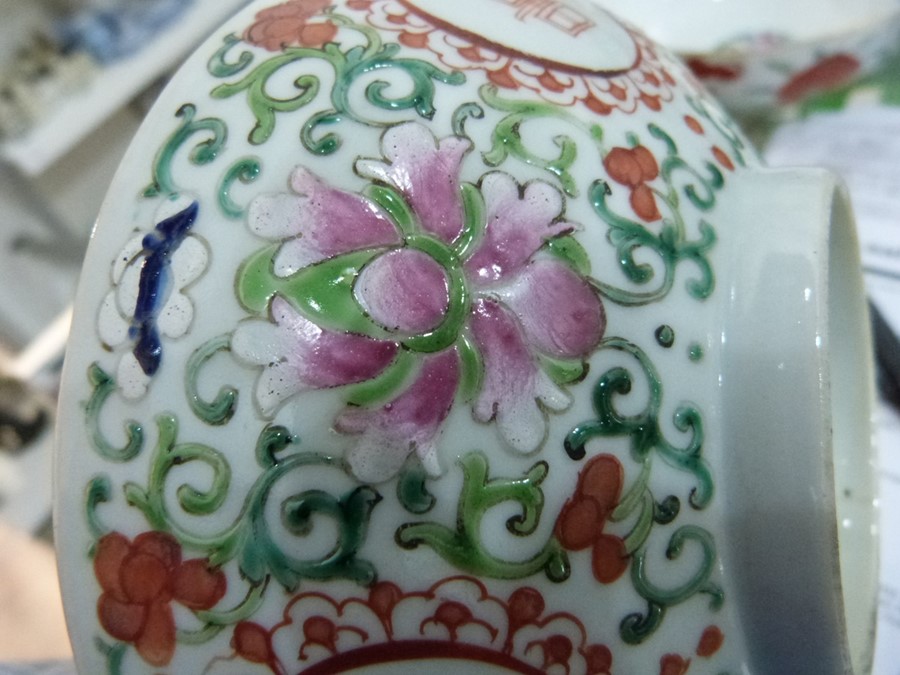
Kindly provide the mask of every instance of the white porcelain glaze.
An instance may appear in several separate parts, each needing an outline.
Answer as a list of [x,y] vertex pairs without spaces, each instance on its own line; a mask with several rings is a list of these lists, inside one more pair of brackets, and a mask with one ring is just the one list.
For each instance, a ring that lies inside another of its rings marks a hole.
[[[61,578],[78,669],[86,674],[394,672],[703,673],[866,672],[874,603],[873,502],[868,442],[870,363],[852,220],[842,192],[825,172],[766,170],[733,124],[673,57],[594,6],[552,2],[373,0],[266,2],[250,5],[189,59],[150,112],[110,186],[85,263],[61,394],[56,513]],[[842,583],[856,591],[845,605]]]

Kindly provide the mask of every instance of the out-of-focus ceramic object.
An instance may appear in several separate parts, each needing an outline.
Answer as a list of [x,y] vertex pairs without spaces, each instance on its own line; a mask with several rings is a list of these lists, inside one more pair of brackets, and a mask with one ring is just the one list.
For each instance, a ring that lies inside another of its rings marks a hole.
[[810,96],[845,86],[874,71],[900,48],[900,2],[896,0],[863,0],[856,2],[841,0],[688,0],[681,2],[666,0],[593,0],[623,18],[635,23],[651,37],[677,52],[688,64],[696,75],[731,112],[742,117],[768,116],[802,102]]
[[729,119],[670,54],[593,5],[487,0],[266,0],[249,6],[188,60],[147,117],[110,188],[85,263],[61,393],[56,521],[61,576],[78,668],[83,673],[540,673],[840,673],[867,668],[875,594],[867,335],[852,221],[843,194],[825,172],[765,170]]

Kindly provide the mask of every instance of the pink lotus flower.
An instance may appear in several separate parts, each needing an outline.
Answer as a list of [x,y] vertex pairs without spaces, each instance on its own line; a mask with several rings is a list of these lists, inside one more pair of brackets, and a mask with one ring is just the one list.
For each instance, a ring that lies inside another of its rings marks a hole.
[[304,167],[293,170],[290,193],[262,194],[250,206],[250,227],[256,234],[280,243],[247,262],[237,283],[245,305],[257,311],[268,311],[271,320],[250,319],[233,334],[232,349],[241,359],[263,368],[255,393],[261,412],[270,416],[288,399],[301,391],[386,381],[401,368],[412,368],[385,400],[358,402],[348,393],[348,406],[334,419],[337,432],[358,437],[346,458],[356,477],[376,483],[394,476],[413,451],[431,475],[441,474],[437,445],[443,423],[455,404],[468,403],[479,423],[494,423],[510,448],[526,454],[540,449],[547,432],[547,413],[566,409],[571,400],[562,386],[571,380],[555,378],[542,366],[548,360],[581,363],[598,345],[605,327],[604,307],[592,286],[571,264],[547,251],[547,240],[573,233],[575,225],[562,219],[564,202],[559,190],[540,180],[521,185],[504,172],[488,172],[477,186],[460,182],[460,167],[472,144],[460,136],[436,139],[426,127],[412,122],[390,128],[383,137],[384,159],[358,159],[355,172],[374,183],[362,195],[333,188]]

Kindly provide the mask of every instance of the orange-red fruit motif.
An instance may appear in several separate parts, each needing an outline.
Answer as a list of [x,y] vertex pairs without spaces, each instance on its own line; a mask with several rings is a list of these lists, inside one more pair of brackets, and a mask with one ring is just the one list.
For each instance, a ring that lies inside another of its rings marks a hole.
[[298,46],[319,47],[333,40],[337,32],[337,26],[329,21],[308,21],[332,4],[330,0],[288,0],[290,1],[263,10],[258,13],[255,21],[245,32],[244,39],[248,42],[271,51],[278,51],[287,46]]
[[603,160],[604,166],[611,178],[615,181],[631,189],[630,202],[633,210],[639,217],[648,222],[653,222],[662,218],[657,205],[655,195],[647,183],[659,177],[659,168],[655,157],[645,146],[639,145],[633,148],[614,147]]
[[215,606],[227,591],[226,579],[221,570],[212,569],[206,559],[182,560],[181,546],[170,534],[150,531],[139,535],[132,541],[120,533],[114,532],[104,536],[98,543],[94,560],[95,575],[103,591],[97,604],[98,618],[103,628],[114,638],[134,645],[145,662],[158,667],[167,665],[174,654],[176,643],[176,629],[171,603],[175,601],[192,610],[207,610]]
[[711,625],[705,629],[698,643],[696,650],[697,656],[708,658],[715,654],[721,647],[724,642],[724,636],[722,632],[717,626]]
[[600,582],[606,584],[616,581],[627,569],[629,560],[624,541],[621,537],[603,532],[604,525],[620,500],[624,477],[624,471],[618,459],[611,455],[603,454],[592,458],[581,471],[574,495],[566,501],[557,520],[555,531],[560,544],[568,550],[577,551],[592,547],[592,570],[595,578]]
[[691,661],[677,654],[665,654],[660,661],[660,675],[685,675],[689,669]]

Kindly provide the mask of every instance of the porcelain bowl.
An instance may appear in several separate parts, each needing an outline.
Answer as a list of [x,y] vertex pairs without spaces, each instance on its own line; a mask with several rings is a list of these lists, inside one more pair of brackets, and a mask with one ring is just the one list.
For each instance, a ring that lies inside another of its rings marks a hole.
[[83,266],[60,397],[55,523],[65,609],[80,674],[394,673],[741,674],[865,672],[871,652],[876,580],[867,321],[852,216],[840,185],[823,170],[767,170],[731,120],[672,54],[594,5],[509,0],[259,0],[234,17],[187,61],[149,113],[110,186]]
[[655,39],[677,52],[688,64],[694,73],[731,112],[741,118],[780,114],[813,96],[849,85],[874,71],[900,48],[900,3],[895,0],[866,0],[851,3],[840,0],[800,0],[789,2],[774,0],[690,0],[678,3],[655,0],[594,0],[623,18],[633,22]]

